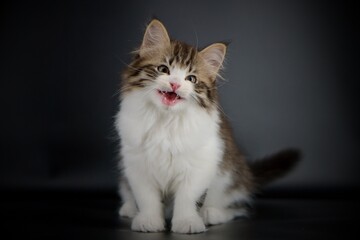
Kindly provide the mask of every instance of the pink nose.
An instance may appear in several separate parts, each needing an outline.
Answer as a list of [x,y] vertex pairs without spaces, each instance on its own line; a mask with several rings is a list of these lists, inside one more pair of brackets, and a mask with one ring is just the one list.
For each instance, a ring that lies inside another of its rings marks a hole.
[[172,82],[170,82],[171,87],[173,91],[176,91],[180,86],[180,84]]

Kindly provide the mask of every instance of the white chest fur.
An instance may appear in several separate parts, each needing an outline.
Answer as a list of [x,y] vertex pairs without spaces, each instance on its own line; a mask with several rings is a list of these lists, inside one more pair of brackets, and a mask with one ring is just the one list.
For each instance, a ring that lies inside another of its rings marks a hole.
[[116,126],[121,138],[121,153],[123,160],[123,166],[127,175],[127,170],[133,174],[146,176],[163,191],[174,190],[180,181],[190,178],[192,174],[204,174],[204,178],[210,178],[215,174],[218,163],[220,161],[223,150],[222,142],[219,136],[218,130],[219,126],[218,112],[209,113],[197,106],[190,106],[183,111],[166,111],[160,110],[150,103],[142,102],[140,97],[135,92],[127,95],[121,104],[121,108],[116,120]]

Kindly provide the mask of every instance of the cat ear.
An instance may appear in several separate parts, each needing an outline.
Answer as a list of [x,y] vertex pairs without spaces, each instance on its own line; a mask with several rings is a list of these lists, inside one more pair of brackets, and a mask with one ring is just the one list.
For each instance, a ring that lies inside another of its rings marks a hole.
[[225,56],[227,47],[225,44],[221,43],[215,43],[211,45],[200,51],[200,56],[205,62],[208,67],[209,67],[212,74],[216,75],[219,70],[222,66]]
[[159,20],[155,19],[151,21],[147,27],[144,35],[142,44],[140,48],[140,55],[148,54],[170,45],[170,39],[166,29],[162,23]]

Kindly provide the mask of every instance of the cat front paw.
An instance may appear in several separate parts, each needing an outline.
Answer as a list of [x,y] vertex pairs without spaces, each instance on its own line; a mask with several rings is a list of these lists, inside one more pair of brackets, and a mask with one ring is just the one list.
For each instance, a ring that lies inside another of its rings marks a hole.
[[132,222],[132,226],[131,227],[133,231],[146,232],[160,232],[165,230],[165,223],[164,218],[160,217],[161,216],[149,215],[138,213],[134,218]]
[[171,231],[175,233],[188,234],[200,233],[206,231],[206,228],[204,223],[201,217],[197,215],[193,215],[195,216],[180,218],[173,218]]

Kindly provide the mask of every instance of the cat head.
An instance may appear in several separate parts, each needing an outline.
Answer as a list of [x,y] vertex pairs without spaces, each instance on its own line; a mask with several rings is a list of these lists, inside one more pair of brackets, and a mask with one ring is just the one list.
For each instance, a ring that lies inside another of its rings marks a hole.
[[222,43],[215,43],[201,50],[195,48],[184,43],[170,39],[166,29],[162,23],[158,20],[154,19],[147,26],[140,48],[135,52],[135,56],[132,62],[124,72],[123,77],[122,93],[123,97],[134,92],[139,93],[143,101],[147,101],[160,109],[168,111],[185,109],[190,106],[195,106],[209,110],[217,106],[217,97],[216,80],[218,73],[222,66],[226,51],[226,45]]

